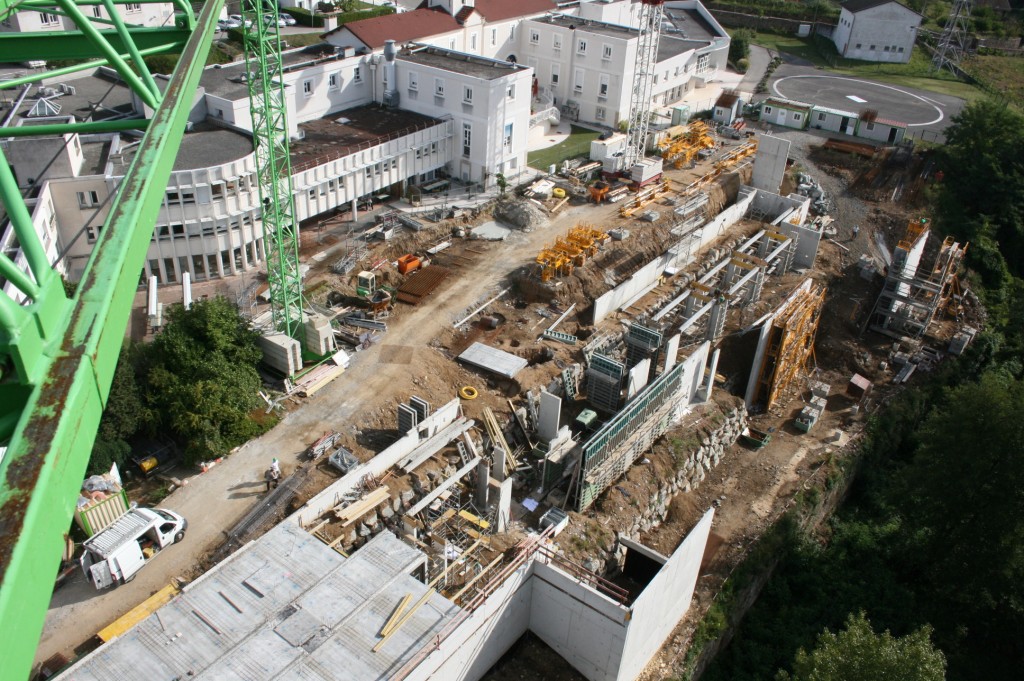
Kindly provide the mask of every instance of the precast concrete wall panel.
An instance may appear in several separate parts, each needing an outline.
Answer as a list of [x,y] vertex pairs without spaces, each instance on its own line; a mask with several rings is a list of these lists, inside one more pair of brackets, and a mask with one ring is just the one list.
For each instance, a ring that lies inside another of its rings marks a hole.
[[475,681],[483,676],[528,629],[531,619],[531,612],[536,602],[532,594],[536,581],[533,577],[534,563],[529,562],[508,579],[446,639],[421,662],[407,678],[411,681]]
[[631,681],[638,676],[671,633],[690,605],[710,531],[715,509],[709,509],[635,601],[632,606],[621,664],[615,681]]
[[533,604],[530,619],[530,629],[590,681],[614,681],[618,676],[626,634],[626,617],[629,609],[619,605],[556,568],[538,561],[534,565]]

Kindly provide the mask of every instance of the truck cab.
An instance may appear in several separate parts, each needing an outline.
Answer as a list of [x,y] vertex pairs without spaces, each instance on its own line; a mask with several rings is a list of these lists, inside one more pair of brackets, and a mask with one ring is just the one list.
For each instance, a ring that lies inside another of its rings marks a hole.
[[85,550],[80,561],[85,576],[99,589],[130,581],[145,563],[166,547],[183,540],[188,525],[187,520],[173,511],[133,507],[104,530],[87,540],[83,545]]

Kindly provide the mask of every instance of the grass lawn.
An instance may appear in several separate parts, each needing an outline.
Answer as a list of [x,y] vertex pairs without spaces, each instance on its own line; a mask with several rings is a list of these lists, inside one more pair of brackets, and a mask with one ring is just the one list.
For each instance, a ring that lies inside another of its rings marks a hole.
[[1000,93],[1009,102],[1015,104],[1019,107],[1024,106],[1024,63],[1024,58],[988,55],[984,56],[978,55],[971,58],[963,65],[966,71],[995,91]]
[[290,47],[298,47],[312,45],[322,42],[321,36],[324,34],[322,29],[313,33],[291,34],[282,36],[282,41],[286,41]]
[[551,164],[559,165],[562,161],[579,156],[589,156],[591,142],[597,139],[601,133],[580,127],[572,126],[570,136],[564,141],[554,146],[528,153],[528,165],[534,168],[546,171]]
[[757,32],[754,43],[774,51],[787,53],[811,62],[816,66],[838,75],[868,79],[884,83],[929,91],[961,98],[970,102],[985,96],[981,89],[958,79],[947,71],[936,72],[932,69],[930,60],[922,48],[916,47],[913,51],[910,62],[906,64],[887,64],[840,58],[830,43],[816,45],[808,39],[802,39],[795,36]]

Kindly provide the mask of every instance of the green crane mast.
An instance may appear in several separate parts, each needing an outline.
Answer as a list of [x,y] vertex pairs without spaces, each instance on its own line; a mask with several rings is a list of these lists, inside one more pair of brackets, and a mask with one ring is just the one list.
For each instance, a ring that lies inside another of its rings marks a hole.
[[295,339],[299,339],[303,315],[302,286],[298,252],[298,227],[295,223],[283,68],[276,1],[263,6],[263,0],[242,0],[242,17],[252,25],[243,28],[254,147],[261,203],[265,254],[273,322],[276,329]]

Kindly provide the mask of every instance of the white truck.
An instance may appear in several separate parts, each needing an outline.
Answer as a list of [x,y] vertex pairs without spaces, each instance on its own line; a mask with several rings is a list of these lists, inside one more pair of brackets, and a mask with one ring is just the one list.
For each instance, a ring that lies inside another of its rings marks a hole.
[[80,562],[87,579],[98,589],[130,581],[146,562],[166,547],[183,539],[188,523],[183,517],[169,510],[133,507],[102,531],[84,542],[84,552]]

